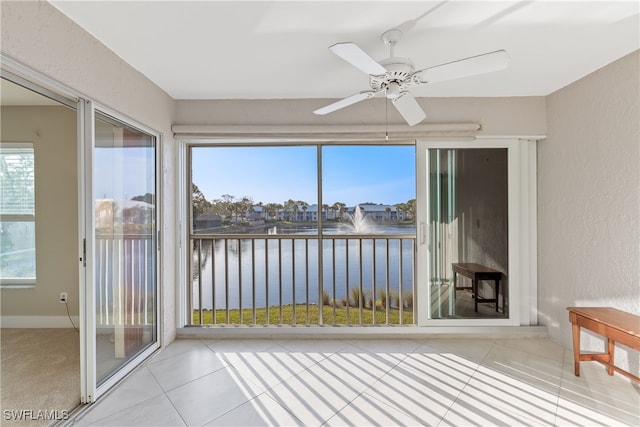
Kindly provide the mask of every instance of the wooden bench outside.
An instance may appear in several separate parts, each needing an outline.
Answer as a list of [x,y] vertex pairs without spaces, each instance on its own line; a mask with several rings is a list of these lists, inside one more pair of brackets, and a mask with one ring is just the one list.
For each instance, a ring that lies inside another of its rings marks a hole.
[[[597,361],[605,365],[610,376],[615,371],[639,383],[640,378],[614,365],[614,357],[615,343],[617,342],[636,350],[640,350],[640,316],[612,308],[606,307],[568,307],[570,321],[572,325],[574,364],[574,370],[575,376],[580,376],[579,361]],[[581,327],[606,337],[606,353],[590,353],[582,354],[580,350],[580,331]]]
[[[501,272],[476,263],[453,263],[452,267],[454,274],[454,286],[456,290],[470,289],[474,298],[475,306],[475,312],[478,312],[478,302],[496,302],[496,312],[498,312],[498,307],[499,287],[502,276]],[[480,298],[478,294],[478,282],[483,280],[493,281],[495,284],[495,298],[490,299]],[[472,280],[472,287],[457,287],[457,274],[460,274]]]

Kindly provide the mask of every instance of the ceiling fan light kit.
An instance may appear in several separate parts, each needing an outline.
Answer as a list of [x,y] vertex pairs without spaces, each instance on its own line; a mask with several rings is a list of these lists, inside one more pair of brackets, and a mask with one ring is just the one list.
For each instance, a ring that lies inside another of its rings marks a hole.
[[510,58],[506,50],[500,50],[462,59],[416,71],[414,63],[408,58],[396,57],[393,49],[402,36],[402,31],[396,28],[386,31],[381,35],[381,39],[390,50],[389,58],[377,62],[354,43],[348,42],[334,44],[329,48],[332,52],[363,72],[369,75],[369,85],[371,90],[357,93],[314,111],[316,115],[324,115],[373,97],[379,94],[384,94],[392,103],[408,124],[412,126],[424,120],[427,116],[409,90],[409,86],[449,80],[502,70],[507,67]]

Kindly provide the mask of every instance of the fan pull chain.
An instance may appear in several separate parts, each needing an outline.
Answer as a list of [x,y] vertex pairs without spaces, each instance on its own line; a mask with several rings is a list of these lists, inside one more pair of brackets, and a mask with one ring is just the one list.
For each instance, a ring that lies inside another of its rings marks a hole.
[[387,141],[389,140],[388,131],[388,100],[385,96],[385,141]]

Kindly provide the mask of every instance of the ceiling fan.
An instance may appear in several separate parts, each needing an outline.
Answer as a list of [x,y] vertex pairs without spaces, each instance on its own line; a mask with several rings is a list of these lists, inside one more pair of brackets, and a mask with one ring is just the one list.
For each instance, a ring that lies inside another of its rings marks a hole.
[[394,47],[402,36],[402,31],[396,28],[387,31],[382,34],[381,39],[390,49],[390,58],[377,62],[354,43],[348,42],[335,44],[329,47],[332,52],[362,71],[369,75],[370,90],[360,92],[323,107],[313,112],[318,115],[324,115],[383,93],[393,104],[398,111],[410,126],[417,124],[426,118],[426,114],[408,90],[409,86],[449,80],[501,70],[507,67],[510,58],[506,50],[499,50],[415,71],[415,64],[408,58],[394,57]]

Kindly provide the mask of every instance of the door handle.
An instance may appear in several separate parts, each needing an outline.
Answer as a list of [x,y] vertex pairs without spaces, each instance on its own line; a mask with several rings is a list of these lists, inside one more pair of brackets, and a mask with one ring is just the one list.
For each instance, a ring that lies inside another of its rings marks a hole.
[[421,222],[420,225],[420,244],[424,244],[426,239],[426,228],[424,222]]

